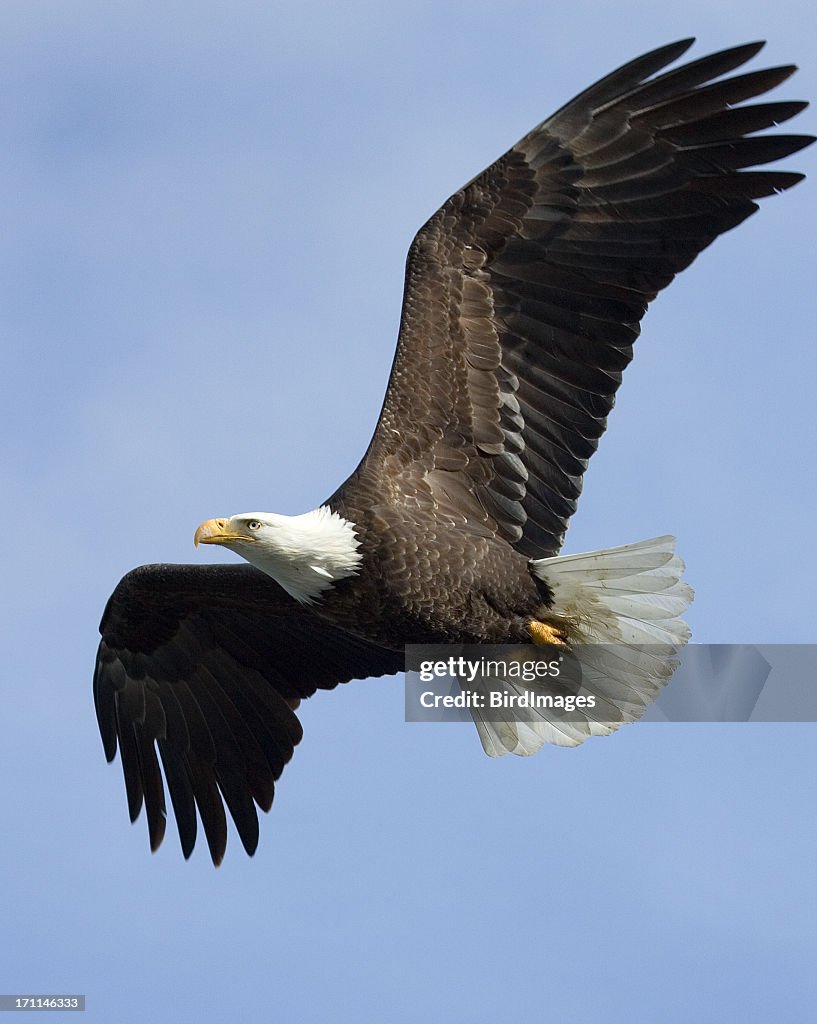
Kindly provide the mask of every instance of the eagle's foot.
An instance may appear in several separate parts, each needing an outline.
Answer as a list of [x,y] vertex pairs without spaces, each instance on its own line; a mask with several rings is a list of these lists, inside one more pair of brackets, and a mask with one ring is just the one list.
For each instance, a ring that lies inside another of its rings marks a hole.
[[528,623],[528,630],[534,643],[546,645],[556,645],[567,646],[567,641],[564,634],[558,629],[538,620],[534,619]]

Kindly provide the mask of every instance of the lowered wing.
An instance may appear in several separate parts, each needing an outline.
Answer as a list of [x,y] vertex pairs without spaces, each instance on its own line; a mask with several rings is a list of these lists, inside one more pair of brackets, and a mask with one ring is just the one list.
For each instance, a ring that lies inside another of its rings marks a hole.
[[289,596],[270,578],[249,565],[155,565],[138,568],[124,577],[109,600],[100,628],[102,634],[94,680],[96,711],[107,759],[112,762],[119,748],[132,822],[145,804],[151,848],[157,850],[164,836],[167,813],[160,759],[175,814],[184,857],[189,857],[196,841],[198,810],[214,864],[221,863],[227,843],[225,803],[248,853],[254,853],[259,838],[256,805],[268,811],[273,801],[275,783],[303,735],[294,710],[301,698],[351,679],[395,673],[403,668],[402,652],[386,651],[331,626]]

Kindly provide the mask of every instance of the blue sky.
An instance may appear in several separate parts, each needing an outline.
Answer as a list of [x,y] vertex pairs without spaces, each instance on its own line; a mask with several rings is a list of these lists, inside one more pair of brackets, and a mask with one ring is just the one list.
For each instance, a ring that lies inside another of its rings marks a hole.
[[[316,506],[355,466],[378,415],[396,337],[405,253],[414,232],[446,197],[575,92],[631,56],[680,36],[698,35],[694,56],[758,37],[770,42],[753,66],[797,62],[802,71],[775,96],[817,99],[817,15],[809,3],[530,3],[203,3],[5,2],[0,10],[2,491],[5,496],[3,694],[0,991],[86,992],[88,1021],[433,1021],[525,1018],[569,1022],[805,1019],[814,999],[814,725],[640,725],[574,750],[546,749],[532,759],[487,760],[471,727],[404,724],[401,680],[357,682],[309,701],[300,712],[307,736],[282,780],[255,859],[246,859],[233,833],[224,865],[215,872],[203,847],[185,864],[173,834],[152,858],[143,821],[129,827],[120,767],[106,767],[94,719],[90,682],[101,608],[120,575],[140,562],[205,560],[218,554],[193,551],[191,534],[202,519],[258,507],[291,514]],[[698,595],[688,617],[698,642],[814,642],[815,153],[807,150],[786,163],[812,176],[706,252],[652,309],[568,538],[568,550],[594,549],[673,531]],[[816,131],[809,111],[793,130]]]

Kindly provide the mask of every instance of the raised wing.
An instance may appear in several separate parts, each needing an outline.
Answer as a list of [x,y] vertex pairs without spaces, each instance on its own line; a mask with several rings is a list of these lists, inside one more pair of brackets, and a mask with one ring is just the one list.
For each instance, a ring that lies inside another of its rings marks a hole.
[[497,533],[530,558],[556,555],[576,506],[588,460],[596,449],[649,301],[721,233],[735,226],[757,209],[755,200],[793,186],[803,175],[778,171],[745,171],[795,152],[814,140],[805,136],[752,134],[791,118],[807,105],[796,101],[734,106],[783,82],[795,68],[779,67],[712,82],[755,56],[763,43],[741,46],[656,75],[692,44],[689,39],[651,52],[606,77],[570,102],[445,203],[418,233],[409,252],[398,350],[378,427],[363,462],[341,491],[383,495],[384,500],[435,511],[476,531]]
[[249,565],[158,565],[142,567],[126,575],[111,596],[103,617],[94,683],[97,716],[108,762],[120,751],[131,820],[137,819],[144,801],[152,850],[162,843],[167,815],[160,757],[174,810],[184,857],[189,857],[196,841],[198,809],[214,865],[221,862],[227,845],[225,802],[247,852],[253,854],[259,840],[256,804],[267,812],[273,801],[274,785],[303,734],[294,710],[301,698],[351,679],[397,672],[403,668],[402,652],[386,651],[337,629],[288,596],[273,580]]

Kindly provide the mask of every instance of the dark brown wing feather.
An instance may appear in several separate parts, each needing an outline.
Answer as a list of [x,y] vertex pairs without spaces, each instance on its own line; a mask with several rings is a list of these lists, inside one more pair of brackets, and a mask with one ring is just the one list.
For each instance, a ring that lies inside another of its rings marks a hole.
[[409,252],[400,336],[392,374],[377,430],[363,462],[336,497],[341,501],[367,495],[448,516],[476,532],[498,534],[528,557],[557,554],[581,490],[583,473],[603,431],[648,302],[721,233],[737,225],[758,208],[754,200],[794,185],[803,175],[777,171],[741,171],[787,156],[814,140],[804,136],[746,136],[789,119],[807,104],[796,102],[766,103],[734,109],[732,105],[765,92],[786,79],[795,68],[783,67],[712,81],[754,57],[762,43],[738,47],[656,75],[689,47],[691,39],[656,50],[619,69],[579,95],[446,202],[417,235]]
[[155,850],[163,839],[167,814],[160,763],[161,759],[185,857],[191,854],[197,836],[197,807],[214,863],[221,862],[227,841],[225,802],[248,854],[255,850],[259,837],[256,804],[266,811],[272,804],[275,784],[303,733],[293,710],[299,699],[351,679],[401,671],[403,654],[381,649],[335,628],[289,597],[274,581],[249,565],[202,566],[157,565],[140,567],[124,577],[109,600],[100,628],[102,635],[94,681],[96,711],[107,759],[112,761],[119,747],[131,820],[135,820],[145,804],[151,847]]

